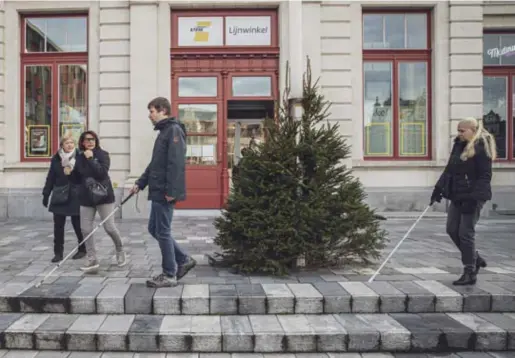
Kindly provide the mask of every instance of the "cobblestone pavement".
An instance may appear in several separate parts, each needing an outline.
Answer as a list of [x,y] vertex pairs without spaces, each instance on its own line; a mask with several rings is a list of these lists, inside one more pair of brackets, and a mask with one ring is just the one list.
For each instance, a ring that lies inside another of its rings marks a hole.
[[[360,281],[367,280],[380,263],[376,263],[368,268],[344,267],[337,270],[321,270],[314,272],[303,272],[288,278],[277,278],[256,276],[246,277],[232,275],[225,270],[209,267],[204,255],[219,250],[213,242],[216,231],[212,224],[212,218],[202,217],[177,217],[173,224],[173,235],[200,264],[184,279],[184,283],[239,283],[341,281],[351,280]],[[461,271],[459,253],[445,233],[445,218],[429,218],[421,221],[378,277],[378,280],[415,280],[419,279],[446,280],[453,278]],[[51,221],[8,220],[0,223],[0,283],[9,282],[29,283],[39,279],[55,266],[49,262],[53,255],[53,225]],[[101,270],[97,277],[85,280],[100,280],[104,282],[138,283],[155,274],[160,273],[160,254],[158,244],[146,231],[146,220],[125,220],[117,222],[131,262],[123,268],[118,268],[113,262],[114,246],[101,227],[96,233],[97,249],[101,263]],[[477,227],[478,248],[490,264],[481,274],[481,279],[497,281],[515,281],[515,219],[507,217],[493,219],[483,219]],[[385,257],[416,219],[388,219],[383,225],[389,233],[390,242],[384,252]],[[48,283],[60,276],[85,276],[78,268],[85,261],[69,259],[55,274]],[[77,241],[68,221],[67,228],[65,254],[72,250]]]

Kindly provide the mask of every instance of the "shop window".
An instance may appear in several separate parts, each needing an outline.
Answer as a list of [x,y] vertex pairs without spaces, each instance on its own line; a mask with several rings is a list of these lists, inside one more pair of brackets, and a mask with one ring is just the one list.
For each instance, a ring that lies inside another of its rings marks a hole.
[[232,79],[232,97],[268,97],[272,96],[272,81],[271,77],[267,76],[233,76]]
[[429,12],[387,13],[365,12],[363,16],[363,77],[364,154],[367,159],[430,159],[431,97],[431,57],[429,19]]
[[483,61],[484,65],[483,90],[483,122],[486,129],[495,136],[499,160],[515,160],[515,128],[514,124],[515,118],[514,103],[513,99],[515,84],[515,33],[485,33],[483,43]]
[[217,151],[217,136],[218,108],[217,104],[178,104],[178,119],[185,125],[187,133],[187,147],[186,162],[190,165],[216,165]]
[[202,77],[179,77],[178,82],[178,93],[179,97],[217,97],[217,77]]
[[21,18],[22,28],[21,54],[22,88],[21,99],[24,109],[21,114],[21,131],[22,135],[21,160],[48,160],[57,150],[61,136],[71,134],[78,140],[80,133],[87,128],[88,105],[87,92],[88,73],[87,68],[87,16],[74,14],[59,16],[30,16]]

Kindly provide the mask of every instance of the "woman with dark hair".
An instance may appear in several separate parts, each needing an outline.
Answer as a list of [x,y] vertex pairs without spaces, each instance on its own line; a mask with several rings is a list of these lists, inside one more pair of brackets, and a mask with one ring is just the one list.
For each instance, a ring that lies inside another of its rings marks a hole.
[[[66,217],[70,216],[74,231],[80,244],[83,238],[80,225],[79,210],[79,202],[78,195],[80,183],[80,177],[75,169],[76,157],[78,152],[75,146],[75,142],[73,138],[69,136],[63,136],[60,141],[60,147],[57,153],[52,157],[50,166],[43,191],[43,204],[53,214],[54,230],[54,258],[50,261],[55,263],[62,261],[63,255]],[[86,250],[84,244],[79,246],[78,252],[73,257],[74,260],[82,258],[86,255]]]
[[[104,220],[115,208],[115,199],[113,187],[109,176],[110,160],[109,153],[101,149],[98,137],[96,133],[92,131],[87,131],[81,134],[79,141],[80,154],[77,157],[76,168],[81,178],[81,185],[79,194],[81,225],[83,236],[86,237],[92,232],[94,220],[97,210],[101,219]],[[121,236],[114,222],[114,216],[111,216],[103,225],[106,232],[111,238],[116,248],[116,259],[118,266],[123,267],[126,263],[126,256],[123,248]],[[94,273],[98,271],[99,265],[96,254],[94,238],[90,237],[85,243],[87,251],[88,263],[80,269],[89,273]]]

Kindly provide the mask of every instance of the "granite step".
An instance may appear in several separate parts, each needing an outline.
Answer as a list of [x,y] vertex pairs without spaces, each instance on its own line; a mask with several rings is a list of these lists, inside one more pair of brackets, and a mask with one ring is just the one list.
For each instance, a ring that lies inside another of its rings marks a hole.
[[179,352],[278,353],[323,352],[413,352],[488,351],[515,350],[515,313],[490,313],[364,314],[280,315],[249,315],[233,316],[203,315],[101,315],[0,313],[0,349],[11,349],[79,351]]
[[51,313],[95,314],[152,314],[203,315],[266,314],[400,313],[469,312],[515,312],[515,282],[480,282],[474,287],[454,287],[450,282],[428,281],[380,281],[371,283],[357,282],[337,282],[281,284],[240,284],[230,285],[186,284],[171,288],[149,289],[143,284],[80,284],[72,278],[62,278],[51,284],[43,284],[39,288],[17,283],[9,283],[0,287],[0,312]]

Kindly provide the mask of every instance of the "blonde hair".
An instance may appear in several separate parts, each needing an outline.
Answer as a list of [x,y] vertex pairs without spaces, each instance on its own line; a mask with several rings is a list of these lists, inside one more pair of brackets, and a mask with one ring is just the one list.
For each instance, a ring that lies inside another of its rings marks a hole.
[[70,140],[73,141],[74,145],[76,144],[75,140],[72,135],[68,134],[66,134],[62,136],[59,143],[60,145],[60,147],[62,147],[66,141]]
[[461,155],[461,159],[464,161],[471,158],[475,155],[475,145],[479,140],[483,140],[485,149],[487,156],[493,160],[497,158],[496,142],[494,136],[486,130],[483,126],[482,121],[472,117],[468,117],[460,121],[458,125],[465,125],[471,128],[475,132],[473,137],[467,144],[464,149]]

